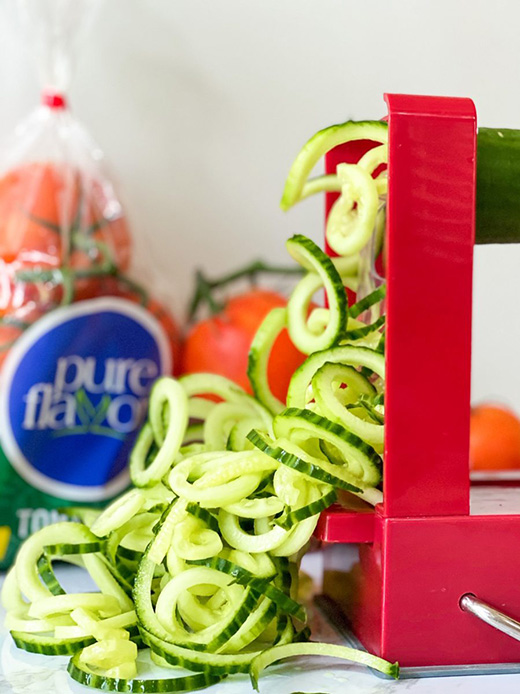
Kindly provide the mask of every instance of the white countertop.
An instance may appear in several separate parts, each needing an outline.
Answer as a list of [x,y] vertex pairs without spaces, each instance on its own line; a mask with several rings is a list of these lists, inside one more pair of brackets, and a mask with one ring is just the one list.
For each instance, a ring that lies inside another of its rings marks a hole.
[[[450,694],[455,692],[465,694],[488,694],[495,691],[505,694],[517,694],[520,688],[520,674],[412,679],[394,682],[380,679],[363,668],[357,666],[321,658],[301,658],[272,666],[260,680],[260,694],[292,694],[298,692],[313,694],[387,694],[406,692],[417,694]],[[85,694],[89,689],[72,681],[66,671],[68,657],[47,657],[26,653],[16,648],[2,625],[0,631],[0,694]],[[234,675],[207,690],[208,694],[252,694],[249,678],[243,675]],[[327,623],[317,614],[313,640],[341,641]],[[73,582],[76,590],[90,589],[82,571],[76,567],[67,567],[65,586]],[[319,581],[320,573],[320,555],[315,553],[305,558],[305,569]],[[0,621],[3,625],[4,609],[0,613]]]

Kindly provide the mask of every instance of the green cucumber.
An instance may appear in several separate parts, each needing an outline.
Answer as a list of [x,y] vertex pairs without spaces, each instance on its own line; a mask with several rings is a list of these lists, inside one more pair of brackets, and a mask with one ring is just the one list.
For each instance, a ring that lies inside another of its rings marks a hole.
[[264,597],[256,610],[249,615],[240,628],[227,642],[220,652],[225,653],[237,653],[261,636],[276,616],[278,611],[277,605],[267,598]]
[[241,404],[245,409],[250,410],[250,415],[258,415],[265,420],[267,424],[271,421],[271,416],[268,410],[258,401],[247,393],[238,385],[229,379],[225,377],[215,374],[209,374],[193,373],[181,377],[179,380],[189,398],[196,396],[207,395],[213,395],[218,397],[227,402]]
[[476,244],[520,243],[520,171],[519,167],[520,155],[520,130],[479,128],[477,138],[476,197]]

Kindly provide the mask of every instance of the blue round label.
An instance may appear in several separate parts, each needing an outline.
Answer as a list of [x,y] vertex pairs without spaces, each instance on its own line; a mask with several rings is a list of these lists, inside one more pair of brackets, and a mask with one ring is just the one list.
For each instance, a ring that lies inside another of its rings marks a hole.
[[171,355],[164,331],[155,319],[140,306],[119,298],[106,297],[83,302],[51,312],[28,329],[12,348],[2,371],[0,410],[0,434],[5,453],[17,471],[33,486],[56,496],[73,500],[92,501],[109,497],[120,491],[128,483],[127,460],[136,434],[146,415],[149,391],[154,380],[171,369]]

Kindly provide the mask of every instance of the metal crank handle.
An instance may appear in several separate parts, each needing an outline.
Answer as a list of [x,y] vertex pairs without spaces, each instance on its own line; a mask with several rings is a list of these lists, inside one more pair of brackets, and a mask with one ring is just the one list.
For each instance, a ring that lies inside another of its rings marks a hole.
[[471,593],[466,593],[460,600],[459,604],[462,610],[470,613],[491,626],[515,639],[520,641],[520,622],[503,613],[495,608],[484,602]]

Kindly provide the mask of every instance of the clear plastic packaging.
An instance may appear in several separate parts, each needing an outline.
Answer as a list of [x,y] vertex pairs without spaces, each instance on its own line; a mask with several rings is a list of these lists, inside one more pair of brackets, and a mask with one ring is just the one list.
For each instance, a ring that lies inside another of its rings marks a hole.
[[42,85],[42,102],[17,129],[0,159],[0,483],[4,492],[0,501],[0,567],[10,563],[19,541],[48,522],[55,521],[62,505],[103,503],[127,486],[127,456],[146,410],[148,394],[155,377],[176,370],[180,336],[171,314],[148,294],[148,290],[131,279],[132,241],[123,208],[107,173],[100,148],[69,109],[66,95],[78,47],[99,0],[18,0],[31,45],[35,47]]

